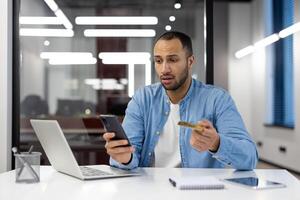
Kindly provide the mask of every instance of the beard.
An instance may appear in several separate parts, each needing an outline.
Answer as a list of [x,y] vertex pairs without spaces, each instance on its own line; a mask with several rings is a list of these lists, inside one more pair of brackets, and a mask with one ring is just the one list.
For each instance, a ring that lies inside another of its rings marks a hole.
[[[176,78],[175,76],[169,74],[163,75],[160,76],[161,83],[163,87],[167,90],[169,90],[173,91],[177,90],[185,83],[189,76],[189,71],[187,66],[184,71]],[[170,84],[166,84],[165,85],[164,80],[170,80],[171,82]]]

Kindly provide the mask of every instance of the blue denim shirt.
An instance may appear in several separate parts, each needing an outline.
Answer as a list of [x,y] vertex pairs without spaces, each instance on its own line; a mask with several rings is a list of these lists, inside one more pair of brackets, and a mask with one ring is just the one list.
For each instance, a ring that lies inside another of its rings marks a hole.
[[[252,140],[247,132],[241,117],[230,95],[224,90],[211,85],[207,85],[197,80],[193,79],[190,87],[186,95],[179,103],[180,111],[180,120],[196,123],[201,120],[206,119],[212,122],[220,137],[220,143],[218,151],[214,153],[209,151],[199,152],[190,145],[191,129],[180,127],[179,138],[179,143],[182,167],[191,168],[222,168],[226,166],[230,166],[236,169],[249,170],[255,168],[258,157],[255,143]],[[152,166],[154,159],[154,150],[167,119],[170,111],[170,102],[165,90],[161,84],[157,83],[143,88],[137,91],[128,105],[123,123],[123,127],[131,143],[136,148],[131,161],[126,165],[119,163],[111,158],[110,165],[124,169],[132,169],[138,167],[148,167]]]

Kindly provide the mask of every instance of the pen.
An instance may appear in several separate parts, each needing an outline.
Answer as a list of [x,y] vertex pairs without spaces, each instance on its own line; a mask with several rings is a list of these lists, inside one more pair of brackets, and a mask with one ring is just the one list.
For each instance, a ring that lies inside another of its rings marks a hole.
[[[20,176],[24,168],[24,165],[22,165],[18,173],[18,176]],[[29,149],[28,154],[31,154],[34,146],[32,144]]]
[[175,188],[176,186],[176,182],[170,178],[169,177],[169,181]]

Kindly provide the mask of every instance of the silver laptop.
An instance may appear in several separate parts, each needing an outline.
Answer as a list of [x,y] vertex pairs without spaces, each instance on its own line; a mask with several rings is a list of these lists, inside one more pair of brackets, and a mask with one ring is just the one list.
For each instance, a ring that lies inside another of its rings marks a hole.
[[55,120],[29,120],[52,166],[58,171],[63,173],[83,180],[96,179],[116,177],[133,176],[140,175],[138,172],[134,171],[123,170],[111,167],[107,165],[99,165],[91,167],[83,166],[79,166],[74,156],[58,122]]

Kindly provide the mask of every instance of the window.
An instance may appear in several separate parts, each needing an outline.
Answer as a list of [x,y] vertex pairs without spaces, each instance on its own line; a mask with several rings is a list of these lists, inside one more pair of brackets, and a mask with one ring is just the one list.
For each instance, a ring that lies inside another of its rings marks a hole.
[[[278,41],[270,46],[267,50],[267,67],[269,75],[267,79],[269,87],[268,88],[268,96],[267,101],[268,111],[267,124],[272,125],[293,128],[294,126],[294,98],[293,63],[293,37],[292,35]],[[293,24],[294,20],[294,0],[268,0],[266,4],[267,22],[267,36],[273,33],[277,33],[283,29]]]

